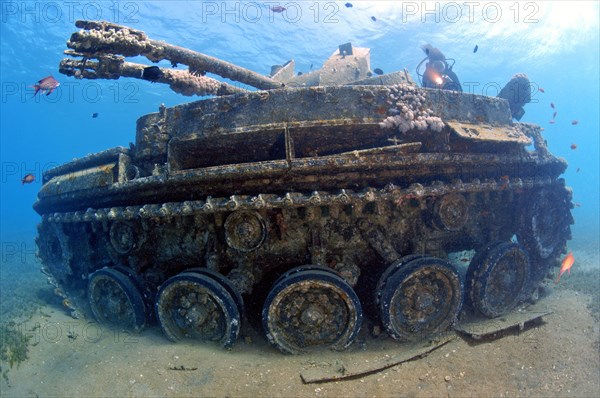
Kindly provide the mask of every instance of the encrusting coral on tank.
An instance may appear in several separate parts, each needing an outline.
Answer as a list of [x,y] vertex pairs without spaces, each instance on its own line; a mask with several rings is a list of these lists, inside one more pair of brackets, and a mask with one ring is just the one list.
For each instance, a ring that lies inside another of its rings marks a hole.
[[390,91],[388,104],[392,106],[388,111],[390,115],[384,121],[378,124],[383,128],[393,128],[397,127],[401,133],[405,133],[413,129],[422,130],[430,129],[436,132],[440,132],[444,126],[442,119],[432,115],[432,110],[424,108],[425,96],[412,87],[404,85],[395,85],[390,87]]
[[208,77],[194,75],[185,70],[176,70],[164,69],[164,73],[168,78],[169,84],[172,90],[177,93],[188,96],[197,95],[218,95],[245,92],[246,90],[240,89],[230,85]]

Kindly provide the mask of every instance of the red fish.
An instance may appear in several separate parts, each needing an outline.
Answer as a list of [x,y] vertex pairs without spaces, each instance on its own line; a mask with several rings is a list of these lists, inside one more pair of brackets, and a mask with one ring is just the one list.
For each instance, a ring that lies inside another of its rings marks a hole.
[[34,97],[40,90],[42,93],[46,93],[46,95],[50,95],[60,84],[56,79],[54,79],[52,75],[50,75],[38,81],[38,83],[32,86],[35,90]]
[[31,183],[35,181],[35,176],[32,174],[27,174],[22,178],[21,183],[22,181],[22,185]]
[[555,109],[555,106],[553,102],[551,102],[550,105],[552,109]]
[[560,278],[564,272],[568,271],[568,272],[570,276],[570,270],[575,260],[572,252],[570,252],[563,260],[562,262],[560,271],[556,281],[555,280],[556,285],[559,282]]
[[574,120],[570,123],[573,125],[577,125],[578,123],[578,121],[576,120]]
[[574,143],[570,145],[570,148],[573,150],[577,149],[577,145]]
[[286,10],[286,8],[282,6],[276,5],[278,6],[272,6],[271,9],[274,13],[281,13]]
[[538,90],[539,92],[544,93],[545,93],[545,90],[543,88],[539,87]]

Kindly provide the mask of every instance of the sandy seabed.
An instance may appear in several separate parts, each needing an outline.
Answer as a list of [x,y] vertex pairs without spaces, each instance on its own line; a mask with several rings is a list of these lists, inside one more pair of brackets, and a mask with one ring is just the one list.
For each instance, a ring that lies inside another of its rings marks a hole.
[[[0,379],[0,396],[5,397],[89,396],[246,397],[266,396],[281,397],[362,397],[413,396],[418,397],[445,396],[502,397],[533,396],[600,397],[600,330],[597,311],[598,295],[588,295],[572,283],[567,275],[564,280],[558,285],[551,284],[540,302],[554,312],[523,330],[510,330],[492,339],[480,340],[458,337],[424,357],[369,374],[339,381],[305,384],[299,375],[305,369],[324,368],[341,363],[367,364],[398,354],[404,347],[383,334],[375,339],[369,333],[370,328],[366,323],[356,343],[346,352],[327,352],[294,356],[284,355],[268,345],[263,336],[249,326],[244,327],[239,342],[230,351],[211,345],[186,342],[175,344],[167,340],[156,325],[136,336],[102,327],[93,322],[72,319],[57,305],[44,303],[17,326],[25,334],[31,336],[28,359],[8,371],[7,379]],[[598,287],[596,249],[589,254],[576,254],[585,267],[592,290]]]

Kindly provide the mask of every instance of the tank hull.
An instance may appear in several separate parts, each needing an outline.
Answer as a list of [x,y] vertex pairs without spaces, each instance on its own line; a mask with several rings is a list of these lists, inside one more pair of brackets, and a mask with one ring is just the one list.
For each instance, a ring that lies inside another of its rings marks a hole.
[[[103,318],[120,320],[139,330],[155,316],[169,339],[189,338],[217,341],[226,346],[234,343],[243,315],[262,317],[268,339],[284,352],[299,352],[324,346],[336,349],[346,348],[357,335],[365,307],[366,315],[400,340],[414,340],[443,331],[455,323],[464,302],[487,316],[499,316],[531,296],[558,261],[570,236],[571,193],[559,177],[567,163],[549,154],[537,126],[512,122],[507,103],[503,100],[401,86],[347,86],[329,88],[276,90],[204,100],[146,115],[138,121],[135,147],[116,148],[59,166],[46,174],[35,208],[42,216],[37,243],[46,274],[74,312],[91,307],[95,314],[115,311],[106,296],[130,309]],[[449,261],[455,252],[478,253],[463,263]]]

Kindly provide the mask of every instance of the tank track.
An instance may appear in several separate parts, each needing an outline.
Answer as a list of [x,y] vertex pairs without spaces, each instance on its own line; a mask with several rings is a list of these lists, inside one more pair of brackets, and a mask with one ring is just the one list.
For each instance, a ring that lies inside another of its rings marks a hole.
[[467,183],[457,180],[452,183],[435,182],[430,185],[424,185],[416,183],[407,188],[402,189],[391,183],[381,189],[369,188],[359,192],[343,189],[336,193],[317,191],[307,194],[296,192],[288,192],[282,196],[274,194],[242,195],[232,195],[228,198],[213,198],[209,196],[206,200],[175,202],[166,202],[162,204],[148,204],[137,206],[125,206],[95,209],[89,208],[85,211],[44,214],[41,221],[53,223],[68,223],[124,220],[171,217],[180,215],[187,216],[198,214],[212,214],[218,212],[229,212],[239,210],[252,210],[299,207],[359,204],[390,200],[399,201],[403,199],[416,199],[429,196],[439,196],[457,192],[470,193],[499,191],[540,187],[551,184],[552,180],[550,177],[541,179],[525,179],[517,178],[512,180],[505,178],[480,180],[476,179]]
[[[452,195],[503,195],[508,202],[513,202],[513,196],[550,189],[562,196],[565,207],[572,208],[570,191],[564,187],[564,181],[545,178],[510,179],[504,177],[496,179],[474,180],[468,182],[458,180],[448,183],[436,181],[428,185],[416,183],[406,188],[401,188],[391,183],[382,188],[368,188],[358,192],[344,189],[335,192],[317,191],[310,193],[290,192],[280,195],[269,193],[254,195],[235,195],[201,200],[92,209],[81,211],[43,214],[38,243],[44,266],[43,271],[73,316],[79,317],[87,306],[84,293],[86,288],[83,284],[66,283],[66,278],[81,273],[80,280],[85,280],[96,268],[115,265],[104,258],[102,264],[95,264],[85,271],[71,269],[70,265],[75,252],[83,248],[73,248],[64,229],[67,225],[91,225],[93,230],[108,230],[108,223],[140,221],[143,229],[152,229],[145,222],[162,223],[172,219],[222,215],[235,212],[336,207],[351,208],[358,221],[355,226],[373,251],[379,255],[383,264],[389,264],[399,259],[403,250],[394,246],[378,226],[360,217],[363,208],[370,206],[385,206],[390,203],[399,208],[413,201],[413,206],[423,209],[428,198],[452,197]],[[569,225],[574,221],[569,217],[555,220],[559,234],[558,243],[548,253],[537,248],[545,244],[536,236],[523,236],[523,244],[531,252],[535,277],[532,278],[530,291],[546,277],[550,269],[558,264],[558,255],[564,251],[566,240],[570,239]],[[237,291],[248,294],[264,272],[246,267],[236,267],[228,276]],[[337,270],[351,286],[355,286],[361,270],[351,264]],[[327,265],[324,248],[311,248],[311,263]],[[149,304],[151,313],[154,293],[160,283],[150,283],[151,287],[142,289],[144,298]],[[444,257],[447,253],[438,251],[424,242],[422,246],[413,248],[419,252]],[[206,267],[221,272],[222,266],[218,259],[206,259]],[[514,226],[513,232],[531,233],[530,229]],[[489,239],[507,239],[507,236],[496,236]],[[41,233],[42,229],[51,230],[53,234]],[[452,226],[441,226],[441,230],[452,229]],[[252,253],[242,253],[238,255],[252,257]],[[61,252],[52,259],[52,253]]]

